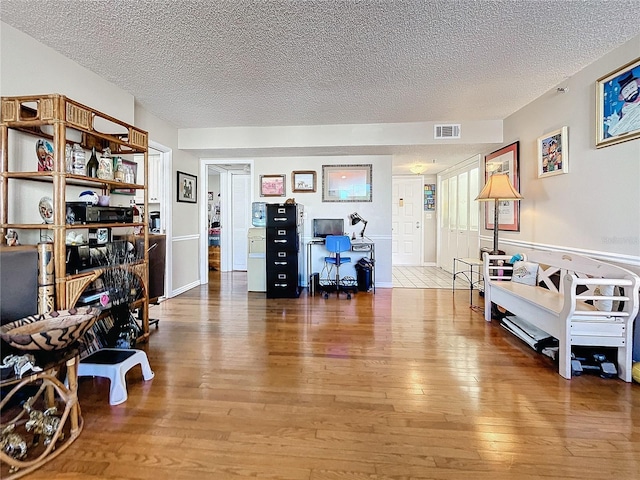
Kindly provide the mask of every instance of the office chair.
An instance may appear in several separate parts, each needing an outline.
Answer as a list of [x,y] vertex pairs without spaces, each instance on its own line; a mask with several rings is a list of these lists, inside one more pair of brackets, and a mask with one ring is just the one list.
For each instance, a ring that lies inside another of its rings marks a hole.
[[[341,256],[341,252],[351,251],[351,242],[349,237],[345,235],[340,236],[334,235],[328,235],[325,240],[325,248],[334,255],[324,257],[325,264],[334,265],[336,266],[336,293],[339,298],[340,291],[340,277],[339,273],[340,265],[347,263],[351,263],[351,257],[347,257]],[[347,298],[351,299],[351,293],[347,290]],[[325,291],[324,299],[328,298],[328,293]]]

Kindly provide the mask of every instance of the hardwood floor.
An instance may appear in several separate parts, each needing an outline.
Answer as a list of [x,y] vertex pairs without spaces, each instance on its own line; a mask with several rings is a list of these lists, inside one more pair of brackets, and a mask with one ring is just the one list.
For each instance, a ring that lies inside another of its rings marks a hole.
[[127,375],[129,398],[122,406],[108,406],[108,379],[80,378],[79,397],[85,424],[81,437],[59,457],[27,477],[31,479],[285,479],[290,480],[529,479],[640,479],[640,386],[584,375],[567,382],[557,374],[551,361],[539,355],[470,308],[468,291],[393,289],[377,289],[376,294],[357,294],[352,300],[316,297],[266,300],[263,294],[246,292],[246,274],[212,272],[210,286],[194,289],[152,308],[152,316],[161,318],[159,329],[153,331],[146,350],[156,378],[144,383],[138,366]]

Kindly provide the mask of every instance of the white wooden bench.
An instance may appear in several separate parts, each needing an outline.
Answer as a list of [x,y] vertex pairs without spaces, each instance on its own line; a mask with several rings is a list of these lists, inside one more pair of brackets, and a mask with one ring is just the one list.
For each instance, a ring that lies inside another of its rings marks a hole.
[[[584,256],[571,253],[535,251],[523,256],[526,261],[539,264],[537,286],[511,282],[513,267],[505,264],[511,259],[512,255],[492,255],[485,253],[483,259],[483,269],[485,285],[485,320],[491,321],[492,302],[548,333],[559,340],[559,374],[567,379],[571,378],[571,345],[617,347],[617,365],[619,377],[626,382],[632,382],[632,350],[633,324],[638,312],[640,277],[629,270]],[[611,300],[615,308],[610,311],[603,311],[587,301],[598,304]],[[614,293],[606,296],[601,293],[605,286],[614,286]]]

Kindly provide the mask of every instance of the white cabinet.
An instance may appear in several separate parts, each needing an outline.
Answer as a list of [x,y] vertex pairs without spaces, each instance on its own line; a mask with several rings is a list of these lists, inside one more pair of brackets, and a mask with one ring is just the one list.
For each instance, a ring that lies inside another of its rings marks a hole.
[[149,169],[148,176],[148,203],[159,203],[161,194],[161,159],[160,155],[148,155],[148,162]]
[[[148,159],[148,203],[160,203],[161,191],[161,155],[148,154]],[[144,203],[144,191],[136,191],[135,203],[140,204]],[[138,164],[138,178],[142,178],[140,174],[144,175],[144,163],[135,158]]]

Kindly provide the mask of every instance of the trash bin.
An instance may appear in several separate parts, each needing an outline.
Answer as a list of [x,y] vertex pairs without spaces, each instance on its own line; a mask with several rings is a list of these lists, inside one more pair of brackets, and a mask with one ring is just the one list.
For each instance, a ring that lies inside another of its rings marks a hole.
[[355,265],[357,279],[357,283],[358,291],[365,292],[369,291],[372,286],[372,272],[374,267],[372,259],[365,258],[361,258]]

